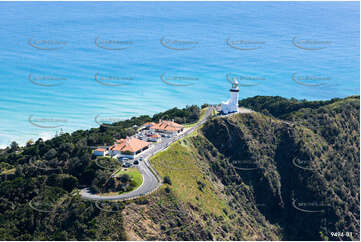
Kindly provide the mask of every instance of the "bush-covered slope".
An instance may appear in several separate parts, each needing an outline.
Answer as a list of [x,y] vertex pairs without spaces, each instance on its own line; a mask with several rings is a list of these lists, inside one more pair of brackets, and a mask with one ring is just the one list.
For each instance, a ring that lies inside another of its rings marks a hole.
[[77,189],[100,183],[113,171],[114,166],[97,162],[91,155],[93,145],[111,144],[114,139],[133,134],[138,126],[148,121],[156,121],[161,118],[175,119],[179,122],[193,123],[199,116],[199,108],[192,106],[185,109],[173,109],[151,117],[143,116],[94,129],[66,134],[47,141],[39,140],[24,147],[19,147],[15,144],[0,152],[0,240],[122,240],[126,239],[147,240],[352,240],[360,239],[359,196],[360,149],[359,138],[359,97],[310,102],[276,97],[255,97],[240,101],[241,105],[257,111],[249,114],[237,114],[225,117],[215,117],[209,120],[198,130],[152,158],[151,162],[164,179],[164,184],[157,192],[134,201],[122,202],[97,202],[82,200],[76,193]]
[[[0,151],[0,240],[122,240],[126,239],[122,223],[122,217],[123,203],[116,203],[110,204],[103,202],[98,203],[81,199],[76,193],[77,189],[92,187],[95,191],[100,192],[99,187],[104,188],[105,183],[109,186],[110,177],[114,170],[115,165],[108,162],[102,162],[91,155],[95,146],[113,144],[114,140],[134,134],[139,126],[149,121],[157,121],[161,118],[177,119],[181,122],[193,122],[200,114],[200,109],[196,106],[191,106],[181,109],[176,108],[154,115],[153,117],[145,116],[136,117],[110,125],[108,124],[88,130],[79,130],[71,134],[67,133],[46,141],[39,139],[34,142],[30,142],[24,147],[19,147],[16,143],[12,143],[10,147]],[[121,191],[126,191],[135,186],[131,181],[125,180],[121,185],[113,183]]]
[[[351,97],[346,99],[318,102],[310,102],[281,99],[283,104],[279,104],[279,98],[270,98],[262,108],[267,115],[256,112],[249,114],[238,114],[226,117],[216,117],[206,123],[201,129],[152,158],[152,164],[171,184],[164,185],[161,191],[146,198],[148,205],[135,205],[125,210],[130,217],[137,217],[139,222],[131,226],[125,221],[126,231],[135,239],[153,239],[186,240],[190,239],[261,240],[273,240],[277,239],[292,240],[354,240],[359,239],[359,117],[359,97]],[[275,107],[283,106],[283,113],[275,114]],[[255,97],[255,100],[249,99],[250,104],[261,97]],[[294,107],[286,107],[295,103],[299,103]],[[189,220],[180,219],[185,215]]]
[[[270,224],[254,205],[253,198],[245,184],[240,184],[245,188],[239,196],[242,200],[235,204],[231,202],[233,196],[227,193],[225,188],[215,174],[211,171],[210,162],[222,159],[219,153],[214,152],[206,139],[199,136],[195,133],[170,146],[167,150],[160,153],[153,157],[151,162],[160,175],[167,178],[164,185],[160,191],[146,198],[148,205],[135,205],[125,209],[132,222],[124,221],[127,233],[131,235],[130,239],[139,239],[148,240],[152,239],[173,240],[278,240],[280,235],[279,227]],[[142,216],[141,221],[133,225],[133,220]],[[198,147],[204,147],[205,153],[199,153]]]
[[[259,209],[271,223],[279,224],[283,231],[283,238],[293,240],[306,239],[310,240],[315,239],[346,240],[359,238],[360,221],[359,210],[359,97],[351,97],[346,99],[329,102],[323,102],[314,108],[310,108],[314,103],[302,103],[306,108],[285,108],[290,112],[276,115],[286,120],[278,119],[258,113],[233,115],[229,118],[216,118],[206,124],[202,130],[203,135],[218,152],[224,155],[225,159],[210,163],[213,171],[235,195],[243,190],[237,185],[244,182],[251,188],[256,204],[260,204]],[[277,99],[267,100],[267,104],[263,105],[262,110],[275,114],[274,106],[287,106],[287,100],[283,99],[281,103]],[[344,232],[343,236],[333,236],[335,232]],[[199,147],[201,153],[207,147]],[[295,100],[289,100],[292,106]]]

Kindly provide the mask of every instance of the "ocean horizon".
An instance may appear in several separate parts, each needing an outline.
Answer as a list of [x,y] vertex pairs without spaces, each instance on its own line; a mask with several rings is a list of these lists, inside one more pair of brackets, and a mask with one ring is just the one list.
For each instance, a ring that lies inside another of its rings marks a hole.
[[182,108],[188,105],[217,104],[229,98],[230,79],[236,78],[240,84],[239,99],[260,95],[311,100],[326,100],[360,94],[360,2],[1,2],[0,53],[1,57],[0,88],[0,148],[6,147],[13,141],[23,145],[30,139],[49,139],[62,130],[69,133],[77,130],[98,127],[100,123],[117,121],[140,115],[151,115],[175,107]]

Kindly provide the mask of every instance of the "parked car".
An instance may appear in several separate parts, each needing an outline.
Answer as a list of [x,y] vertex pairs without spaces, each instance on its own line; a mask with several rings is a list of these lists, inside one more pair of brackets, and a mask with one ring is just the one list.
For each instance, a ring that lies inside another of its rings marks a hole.
[[140,164],[139,163],[138,159],[137,161],[136,159],[133,164],[136,165]]

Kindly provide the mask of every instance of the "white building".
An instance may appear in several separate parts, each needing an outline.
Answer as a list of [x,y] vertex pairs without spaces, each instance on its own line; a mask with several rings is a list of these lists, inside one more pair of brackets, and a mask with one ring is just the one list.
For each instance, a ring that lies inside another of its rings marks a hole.
[[161,140],[161,136],[158,134],[148,134],[150,135],[146,135],[148,136],[148,140],[154,142],[160,142]]
[[104,148],[96,148],[98,149],[94,150],[93,154],[96,156],[104,156],[108,154],[108,151]]
[[128,137],[124,139],[117,140],[114,145],[110,147],[110,155],[114,157],[125,157],[130,159],[134,159],[136,155],[149,148],[150,143],[138,139],[133,137]]
[[238,81],[234,79],[232,82],[232,87],[230,90],[230,97],[226,102],[222,102],[221,105],[221,112],[224,114],[226,114],[238,112],[238,104],[239,92]]

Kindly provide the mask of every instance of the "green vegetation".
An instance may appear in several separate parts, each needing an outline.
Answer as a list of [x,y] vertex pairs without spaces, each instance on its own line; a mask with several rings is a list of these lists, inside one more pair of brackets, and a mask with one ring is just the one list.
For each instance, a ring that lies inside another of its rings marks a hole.
[[[260,112],[267,115],[271,115],[275,117],[280,118],[285,115],[303,108],[307,108],[316,109],[322,106],[340,101],[342,99],[336,98],[332,99],[328,101],[316,101],[298,100],[293,98],[289,99],[284,98],[277,96],[256,96],[251,98],[247,98],[239,101],[239,106],[247,107],[255,111]],[[347,99],[354,98],[360,98],[357,96],[350,97]]]
[[[312,240],[322,239],[321,235],[326,236],[331,240],[344,239],[359,239],[358,231],[359,227],[359,169],[359,97],[350,97],[345,99],[320,102],[310,102],[290,100],[279,98],[256,97],[241,101],[244,106],[258,110],[265,114],[271,114],[279,119],[257,113],[239,115],[235,115],[228,119],[217,118],[206,124],[202,130],[203,134],[215,148],[214,152],[219,152],[226,158],[222,161],[212,162],[212,168],[225,186],[229,187],[229,192],[236,194],[242,190],[235,185],[244,182],[250,188],[256,204],[266,204],[258,208],[271,223],[280,224],[285,239],[293,240],[297,239]],[[354,237],[346,238],[331,236],[331,232],[340,230],[353,232]],[[322,211],[308,213],[295,208],[294,204],[312,204],[301,208],[307,211]],[[240,168],[256,167],[258,169],[248,170]],[[210,150],[200,146],[198,150]]]
[[15,174],[16,168],[14,168],[10,169],[1,171],[1,174],[4,175],[13,174],[11,175]]
[[[96,159],[92,154],[93,149],[100,145],[110,145],[117,139],[132,135],[136,132],[137,127],[149,121],[156,121],[160,118],[165,119],[175,119],[187,122],[193,122],[199,118],[200,109],[194,105],[181,109],[175,108],[166,112],[155,115],[153,117],[145,116],[136,117],[109,125],[102,125],[98,128],[77,131],[70,134],[66,133],[47,141],[40,140],[28,142],[25,147],[19,147],[15,141],[8,148],[0,150],[0,212],[0,240],[109,240],[122,240],[126,239],[122,225],[121,206],[118,212],[109,214],[101,210],[91,201],[83,201],[70,191],[86,187],[90,187],[93,192],[108,192],[116,190],[118,192],[126,192],[136,188],[139,183],[139,175],[133,179],[124,175],[119,177],[119,181],[109,177],[121,166],[116,159],[107,158],[103,159]],[[54,204],[44,201],[57,209],[51,209],[47,212],[40,212],[29,206],[29,202],[39,196],[48,197],[46,190],[59,189],[69,195],[65,203],[63,201],[64,197],[55,197],[51,200]],[[50,221],[49,218],[57,218]]]
[[143,177],[142,175],[137,168],[133,167],[134,168],[127,168],[118,172],[115,176],[120,178],[120,180],[125,179],[123,176],[125,175],[129,176],[130,180],[134,185],[133,190],[137,189],[143,182]]
[[0,172],[2,173],[6,173],[10,170],[13,170],[14,169],[13,166],[5,162],[1,162],[0,165]]
[[170,119],[174,119],[175,122],[182,124],[189,124],[194,123],[198,121],[200,117],[200,109],[197,105],[192,105],[182,109],[174,108],[169,110],[165,112],[154,115],[152,121],[157,123],[159,119],[167,120]]
[[[142,205],[132,209],[138,212],[135,216],[142,214],[143,218],[154,222],[150,225],[144,224],[128,228],[140,237],[133,237],[129,239],[143,239],[147,240],[154,239],[183,240],[244,240],[269,239],[274,240],[278,238],[279,228],[268,223],[262,215],[253,206],[247,205],[253,202],[246,199],[248,194],[244,194],[246,207],[231,207],[228,202],[232,197],[226,194],[222,183],[211,171],[209,160],[209,148],[207,140],[202,136],[192,134],[173,144],[165,151],[159,153],[151,158],[151,163],[163,178],[165,183],[159,192],[146,198],[148,207],[153,208],[145,213],[142,209]],[[152,232],[151,227],[160,226],[161,230]],[[258,213],[259,219],[253,217]],[[148,233],[144,227],[149,227]],[[214,160],[221,158],[217,155]],[[199,153],[203,150],[208,153]],[[199,149],[199,145],[205,146]]]
[[[105,171],[104,170],[98,171],[96,177],[93,181],[91,188],[91,190],[95,193],[103,195],[116,195],[129,192],[134,190],[138,188],[142,184],[143,180],[142,175],[137,168],[133,167],[134,168],[122,168],[118,160],[113,158],[105,157],[101,157],[98,161],[100,160],[109,162],[104,165],[108,165],[109,170]],[[100,166],[100,161],[96,163]],[[110,162],[114,162],[113,164]]]
[[[119,171],[120,165],[117,159],[93,157],[91,153],[95,145],[110,145],[115,140],[136,133],[136,128],[146,122],[161,119],[173,119],[181,123],[196,123],[204,112],[195,106],[169,110],[151,117],[143,116],[85,131],[77,131],[71,134],[64,134],[47,141],[39,140],[20,147],[15,143],[0,151],[0,240],[123,240],[127,239],[150,240],[359,240],[360,154],[359,128],[360,101],[358,96],[326,101],[311,101],[258,96],[240,101],[240,105],[257,111],[249,114],[237,114],[225,117],[214,117],[194,132],[152,157],[151,162],[165,182],[155,193],[132,201],[120,202],[95,202],[81,199],[76,191],[85,187],[91,187],[94,192],[126,192],[139,186],[143,180],[137,170]],[[353,232],[350,237],[335,236],[331,233],[339,231]]]
[[[185,202],[189,202],[209,213],[213,213],[219,216],[223,216],[222,209],[226,206],[221,200],[217,199],[216,192],[208,179],[204,177],[200,169],[197,165],[198,161],[198,157],[194,154],[190,148],[180,143],[176,143],[171,145],[169,149],[166,151],[161,152],[152,157],[151,162],[152,166],[156,169],[161,176],[168,176],[172,182],[172,190],[177,198]],[[197,181],[206,184],[206,188],[202,191],[198,189]]]
[[[276,239],[299,240],[359,240],[359,216],[359,96],[320,102],[311,102],[273,98],[256,97],[246,101],[257,105],[257,100],[264,100],[266,104],[260,105],[262,113],[238,114],[226,118],[217,117],[208,122],[200,129],[155,156],[151,161],[159,173],[170,178],[172,185],[165,185],[158,193],[147,198],[149,206],[156,210],[174,212],[161,218],[152,212],[141,213],[153,222],[152,226],[160,226],[161,230],[145,232],[143,228],[146,224],[130,229],[142,239],[168,239],[177,240],[200,239],[226,239],[253,240]],[[165,221],[179,220],[182,231],[188,231],[193,227],[189,233],[181,233]],[[335,231],[352,231],[352,236],[343,238],[331,235]],[[243,103],[248,108],[257,108]],[[194,224],[188,228],[187,223]],[[163,201],[159,203],[158,196]]]
[[209,107],[205,107],[201,109],[199,119],[195,122],[187,124],[185,124],[185,128],[190,128],[196,125],[203,119],[208,108]]
[[171,180],[169,176],[165,176],[163,180],[164,185],[165,184],[172,185],[172,184]]

